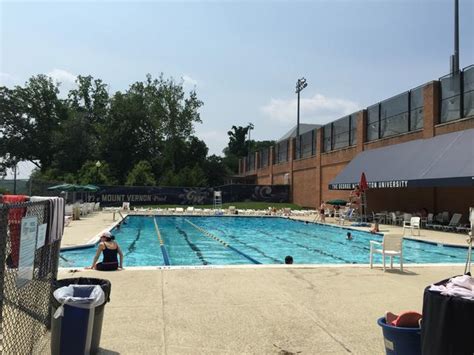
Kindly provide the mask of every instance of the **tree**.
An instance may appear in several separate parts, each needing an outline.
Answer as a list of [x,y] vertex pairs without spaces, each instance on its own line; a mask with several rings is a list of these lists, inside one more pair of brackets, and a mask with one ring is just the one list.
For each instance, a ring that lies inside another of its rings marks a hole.
[[229,139],[228,147],[225,148],[223,152],[227,156],[234,155],[239,157],[246,156],[248,152],[248,146],[246,143],[246,137],[249,130],[249,126],[245,127],[239,126],[232,126],[231,130],[227,132]]
[[[30,160],[39,168],[38,177],[59,181],[87,183],[124,183],[130,179],[136,181],[143,177],[134,177],[138,165],[143,173],[143,161],[147,162],[147,169],[155,180],[166,180],[183,184],[195,183],[200,185],[208,183],[204,174],[208,150],[206,143],[193,136],[194,125],[201,122],[199,110],[203,103],[198,99],[195,90],[185,94],[182,84],[161,75],[157,80],[148,75],[145,81],[133,83],[126,91],[116,93],[110,98],[105,83],[90,76],[77,76],[77,88],[70,90],[67,100],[58,99],[59,85],[44,75],[36,75],[23,85],[14,88],[0,87],[0,175],[19,161]],[[94,163],[97,159],[104,162],[98,178]]]
[[231,173],[229,169],[225,163],[223,158],[215,155],[210,155],[207,159],[204,165],[204,172],[207,179],[207,186],[211,186],[210,187],[222,185],[225,183],[225,178]]
[[83,76],[79,75],[76,80],[77,88],[70,91],[68,96],[70,107],[76,111],[84,113],[87,120],[92,126],[99,123],[103,123],[106,119],[109,103],[109,97],[106,84],[100,79],[95,79],[91,76]]
[[176,83],[171,79],[165,80],[162,75],[157,80],[148,75],[145,82],[136,82],[124,93],[117,92],[111,100],[109,118],[102,128],[103,138],[100,143],[101,147],[102,157],[110,162],[115,176],[119,181],[123,181],[133,166],[143,159],[149,161],[156,176],[160,176],[162,170],[171,170],[174,174],[179,169],[183,167],[182,162],[187,153],[187,141],[194,131],[193,124],[201,121],[199,116],[198,109],[203,103],[197,99],[195,92],[191,92],[188,98],[185,97],[182,85]]
[[118,182],[111,176],[111,171],[110,167],[108,163],[104,161],[100,161],[101,164],[99,168],[96,165],[96,161],[87,160],[76,175],[77,177],[75,182],[82,184],[114,185]]
[[130,172],[127,177],[126,185],[133,186],[155,186],[156,182],[155,178],[153,174],[151,164],[147,161],[141,161],[135,165],[133,169]]
[[44,171],[52,165],[55,152],[53,138],[54,133],[67,117],[67,108],[63,101],[58,98],[59,88],[50,78],[44,75],[39,75],[31,77],[24,87],[16,86],[13,90],[5,87],[0,87],[0,156],[3,157],[2,165],[9,166],[14,160],[19,161],[26,160],[31,162]]

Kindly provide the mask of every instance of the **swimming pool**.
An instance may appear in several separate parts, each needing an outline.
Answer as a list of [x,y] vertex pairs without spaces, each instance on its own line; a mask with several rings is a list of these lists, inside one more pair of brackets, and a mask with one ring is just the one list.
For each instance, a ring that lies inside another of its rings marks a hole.
[[[336,227],[297,221],[284,218],[240,217],[157,216],[155,216],[128,216],[121,228],[112,230],[124,254],[124,267],[130,266],[227,265],[262,264],[282,264],[286,255],[292,255],[296,264],[367,264],[369,259],[369,240],[382,240],[381,236],[359,231],[351,231],[354,240],[346,240],[347,229]],[[403,245],[404,251],[404,263],[463,263],[466,257],[466,249],[449,247],[405,240]],[[90,266],[95,253],[95,247],[61,252],[60,267],[81,267]],[[381,262],[380,256],[376,256],[375,262]]]

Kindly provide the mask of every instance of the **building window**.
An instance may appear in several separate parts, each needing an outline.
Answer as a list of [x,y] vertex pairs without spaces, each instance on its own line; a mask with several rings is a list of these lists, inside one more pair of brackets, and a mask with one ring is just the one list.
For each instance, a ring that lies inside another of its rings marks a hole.
[[357,119],[358,113],[353,113],[355,114],[350,115],[350,146],[356,145],[357,143]]
[[311,156],[315,154],[315,130],[314,130],[307,132],[299,136],[297,141],[296,158],[302,158]]
[[414,89],[410,91],[410,131],[418,130],[423,128],[423,121],[424,123],[423,116],[424,107],[423,90],[423,86]]
[[471,66],[464,69],[463,74],[463,117],[474,116],[474,66]]
[[332,150],[332,123],[329,123],[323,127],[323,144],[324,152],[328,152]]
[[461,75],[457,74],[451,75],[451,74],[444,77],[440,78],[441,86],[441,103],[440,122],[442,123],[451,121],[459,119],[461,116]]
[[368,115],[367,120],[367,140],[370,141],[374,140],[379,139],[379,110],[379,104],[377,104],[367,108]]
[[380,138],[388,137],[408,132],[409,130],[409,122],[408,118],[409,114],[409,93],[407,92],[386,100],[380,103]]
[[259,160],[260,166],[258,167],[262,168],[267,167],[269,164],[269,148],[265,148],[260,151],[260,162]]
[[255,169],[255,153],[253,152],[254,153],[250,153],[247,158],[247,171],[254,171]]
[[276,156],[276,163],[280,163],[288,161],[288,146],[289,140],[284,140],[286,141],[281,142],[276,145],[276,151],[277,149]]
[[338,149],[346,147],[350,145],[350,116],[347,116],[333,122],[333,149]]

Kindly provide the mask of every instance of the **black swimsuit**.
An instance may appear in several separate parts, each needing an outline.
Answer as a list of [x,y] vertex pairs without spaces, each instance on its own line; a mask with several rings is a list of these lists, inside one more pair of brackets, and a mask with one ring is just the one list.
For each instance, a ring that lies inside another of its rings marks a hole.
[[102,262],[96,264],[96,270],[105,271],[110,271],[117,270],[118,268],[118,247],[114,249],[111,249],[107,248],[106,244],[104,243],[103,257],[103,258]]

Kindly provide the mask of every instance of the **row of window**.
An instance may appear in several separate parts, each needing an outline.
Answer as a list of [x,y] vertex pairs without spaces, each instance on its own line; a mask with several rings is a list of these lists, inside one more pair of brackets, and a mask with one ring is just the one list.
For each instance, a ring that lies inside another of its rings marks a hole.
[[419,87],[383,101],[375,105],[370,106],[367,110],[368,114],[367,121],[367,141],[371,141],[417,130],[423,128],[423,87]]
[[295,155],[296,159],[312,156],[316,154],[316,130],[312,130],[299,136],[296,142],[296,150]]
[[474,115],[474,65],[466,68],[458,74],[450,75],[440,78],[441,88],[440,121],[442,123],[447,122]]
[[[367,108],[367,142],[418,130],[423,128],[423,113],[424,109],[423,96],[423,86],[421,86],[378,103]],[[474,65],[466,68],[458,74],[440,78],[441,95],[440,100],[440,124],[466,117],[474,116]],[[357,130],[356,132],[357,112],[323,126],[323,149],[326,152],[356,145]],[[296,159],[312,156],[316,154],[316,130],[312,130],[297,137],[295,155]],[[274,163],[288,162],[289,157],[289,141],[287,140],[275,145]],[[259,168],[269,166],[269,149],[262,149]],[[254,158],[248,158],[248,162],[254,166]]]
[[346,116],[338,120],[325,125],[323,128],[323,148],[325,152],[352,146],[356,144],[356,131],[357,113]]

